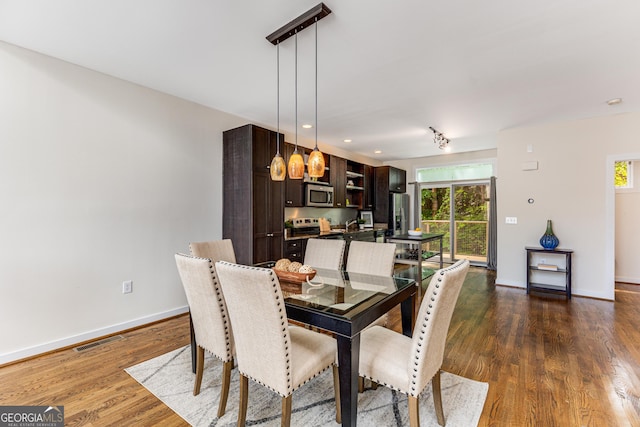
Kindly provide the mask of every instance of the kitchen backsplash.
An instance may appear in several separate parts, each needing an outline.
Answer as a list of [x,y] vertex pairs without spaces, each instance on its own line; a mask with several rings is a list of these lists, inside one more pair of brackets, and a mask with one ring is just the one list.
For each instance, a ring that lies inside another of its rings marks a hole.
[[352,208],[317,208],[311,207],[289,208],[285,207],[284,217],[283,221],[292,218],[325,218],[329,219],[332,225],[344,225],[346,221],[355,219],[358,215],[359,210]]

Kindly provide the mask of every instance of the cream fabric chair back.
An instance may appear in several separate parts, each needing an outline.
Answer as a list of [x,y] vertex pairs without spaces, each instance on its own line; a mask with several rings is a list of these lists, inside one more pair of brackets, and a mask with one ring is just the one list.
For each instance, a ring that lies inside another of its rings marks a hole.
[[396,244],[392,243],[382,243],[358,241],[352,241],[349,246],[346,270],[348,272],[367,274],[382,276],[392,276],[394,269]]
[[221,280],[222,288],[230,310],[230,316],[236,338],[237,354],[236,358],[240,372],[260,383],[266,385],[282,396],[286,396],[292,393],[292,381],[291,362],[288,349],[292,348],[283,297],[277,277],[272,270],[220,262],[215,265]]
[[210,259],[214,263],[218,261],[225,261],[233,263],[236,263],[236,257],[231,239],[225,239],[221,240],[200,242],[193,242],[189,244],[190,251],[193,256]]
[[430,281],[416,318],[415,328],[413,332],[410,356],[407,362],[411,371],[409,376],[412,380],[408,394],[412,396],[417,397],[442,365],[447,335],[453,312],[461,289],[469,268],[469,260],[460,260],[451,266],[437,271]]
[[428,383],[432,383],[434,405],[437,419],[441,426],[445,426],[445,420],[442,402],[440,372],[449,325],[460,291],[469,268],[469,260],[462,260],[447,268],[438,270],[432,278],[422,301],[411,338],[386,328],[375,326],[364,330],[361,334],[360,361],[359,372],[361,376],[408,395],[410,426],[420,426],[419,397]]
[[[216,263],[216,269],[229,309],[230,320],[233,327],[236,346],[236,357],[240,374],[240,401],[237,426],[245,426],[248,401],[248,379],[250,378],[279,394],[282,399],[282,426],[289,426],[291,422],[292,394],[296,389],[333,365],[334,385],[337,403],[339,400],[339,382],[336,365],[336,340],[328,335],[314,332],[298,326],[289,325],[286,313],[285,304],[278,279],[272,269],[244,266],[221,261]],[[340,420],[339,409],[336,414],[336,421]]]
[[182,254],[176,254],[175,258],[190,309],[197,344],[213,354],[223,361],[229,361],[233,356],[233,339],[228,317],[227,307],[212,263],[209,259],[194,257]]
[[190,314],[195,336],[196,350],[196,374],[193,392],[194,396],[199,394],[203,375],[204,361],[204,350],[207,350],[223,362],[220,397],[218,409],[218,418],[224,414],[230,385],[230,378],[234,363],[234,341],[226,305],[211,259],[194,257],[182,254],[176,254],[175,258],[178,270],[185,292],[190,310]]
[[309,238],[306,247],[304,260],[304,264],[317,268],[333,270],[341,270],[343,266],[344,251],[346,243],[346,241],[342,239],[325,239]]

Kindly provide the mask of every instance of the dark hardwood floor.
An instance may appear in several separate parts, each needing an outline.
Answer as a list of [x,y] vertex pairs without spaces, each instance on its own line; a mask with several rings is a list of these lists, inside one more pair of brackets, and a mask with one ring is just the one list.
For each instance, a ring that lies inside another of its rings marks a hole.
[[[461,294],[451,323],[443,370],[489,384],[489,391],[479,426],[640,426],[640,286],[623,284],[617,286],[615,303],[578,297],[569,301],[553,296],[527,296],[524,290],[494,285],[494,275],[481,268],[471,268]],[[68,349],[0,368],[0,405],[64,405],[66,424],[72,426],[143,425],[183,426],[187,424],[124,372],[125,368],[187,344],[189,340],[188,316],[184,315],[122,334],[125,338],[78,353]],[[391,312],[391,327],[399,331],[398,310]]]

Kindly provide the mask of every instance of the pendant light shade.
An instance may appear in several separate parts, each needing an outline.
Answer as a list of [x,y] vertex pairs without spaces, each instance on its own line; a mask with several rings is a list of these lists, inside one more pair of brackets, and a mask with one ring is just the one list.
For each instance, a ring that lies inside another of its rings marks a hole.
[[270,176],[273,181],[284,181],[286,174],[286,166],[285,162],[283,158],[278,151],[272,160],[270,167]]
[[298,152],[297,147],[289,159],[288,168],[289,179],[302,179],[304,175],[304,161],[302,155]]
[[308,169],[309,177],[314,178],[318,178],[323,177],[325,170],[325,162],[323,153],[319,151],[316,147],[312,152],[309,157],[308,162]]

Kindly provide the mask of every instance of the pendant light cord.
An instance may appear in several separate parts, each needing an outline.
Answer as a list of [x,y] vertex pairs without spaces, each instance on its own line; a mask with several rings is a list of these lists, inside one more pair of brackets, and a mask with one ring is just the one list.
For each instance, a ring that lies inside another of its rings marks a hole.
[[278,40],[276,47],[277,45],[277,155],[280,155],[280,142],[279,121],[279,101],[280,99],[279,92],[279,42]]
[[297,91],[298,86],[297,82],[298,78],[298,62],[297,58],[298,52],[298,46],[297,29],[295,32],[295,104],[294,102],[295,108],[295,148],[294,152],[298,152],[298,111],[297,104],[298,100]]
[[317,42],[318,38],[317,33],[317,24],[318,20],[316,16],[315,23],[315,148],[317,151],[318,145],[318,122],[317,118],[318,104],[318,48]]

